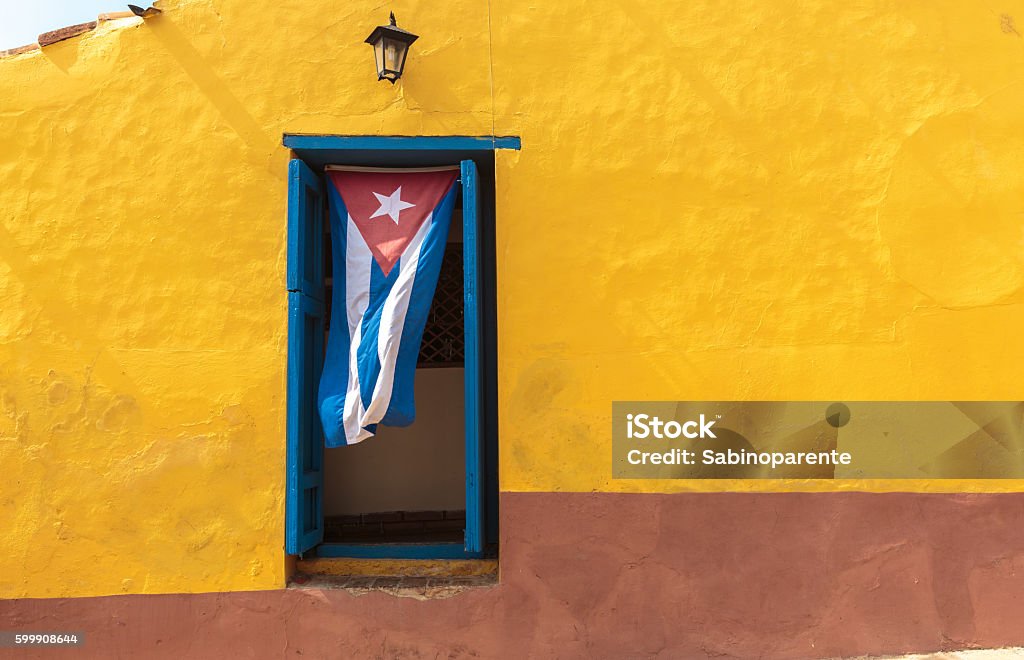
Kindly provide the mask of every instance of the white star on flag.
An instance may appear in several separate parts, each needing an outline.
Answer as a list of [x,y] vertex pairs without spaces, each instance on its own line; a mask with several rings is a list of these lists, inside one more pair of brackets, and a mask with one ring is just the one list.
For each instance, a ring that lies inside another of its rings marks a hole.
[[416,206],[415,205],[401,200],[401,185],[395,191],[388,196],[373,192],[381,206],[370,216],[371,219],[381,216],[388,215],[397,226],[399,222],[400,211]]

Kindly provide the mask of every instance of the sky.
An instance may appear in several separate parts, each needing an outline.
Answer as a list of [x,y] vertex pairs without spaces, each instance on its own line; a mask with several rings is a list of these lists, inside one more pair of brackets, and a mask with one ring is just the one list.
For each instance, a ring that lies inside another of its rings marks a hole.
[[[111,0],[0,0],[0,50],[34,43],[38,34],[66,26],[95,20],[99,13],[127,10],[127,1]],[[133,3],[148,7],[150,3],[145,0]]]

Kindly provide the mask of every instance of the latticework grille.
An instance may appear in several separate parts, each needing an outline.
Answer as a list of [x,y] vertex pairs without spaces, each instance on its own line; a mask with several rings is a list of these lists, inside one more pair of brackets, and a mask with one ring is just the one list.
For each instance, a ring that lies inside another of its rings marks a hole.
[[463,256],[461,243],[449,243],[446,247],[440,272],[438,284],[425,327],[423,338],[418,359],[418,367],[462,367],[464,362],[463,287]]

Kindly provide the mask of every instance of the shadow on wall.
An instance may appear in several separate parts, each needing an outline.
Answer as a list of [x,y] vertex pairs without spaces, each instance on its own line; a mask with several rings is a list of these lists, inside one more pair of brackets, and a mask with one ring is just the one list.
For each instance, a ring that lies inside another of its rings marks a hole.
[[[245,143],[253,154],[261,159],[272,155],[278,147],[277,141],[267,134],[225,83],[215,72],[199,51],[193,47],[184,33],[165,15],[155,20],[148,21],[144,24],[174,58],[207,99],[212,103],[221,116]],[[271,165],[271,174],[283,180],[286,176],[284,168],[278,169]]]

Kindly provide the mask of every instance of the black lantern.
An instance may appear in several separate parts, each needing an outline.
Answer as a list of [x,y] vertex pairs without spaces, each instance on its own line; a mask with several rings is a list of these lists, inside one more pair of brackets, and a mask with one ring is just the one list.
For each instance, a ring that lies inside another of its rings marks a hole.
[[394,13],[390,12],[390,25],[378,26],[365,41],[373,46],[378,76],[378,80],[387,79],[393,84],[400,78],[403,72],[409,47],[419,36],[397,27]]

